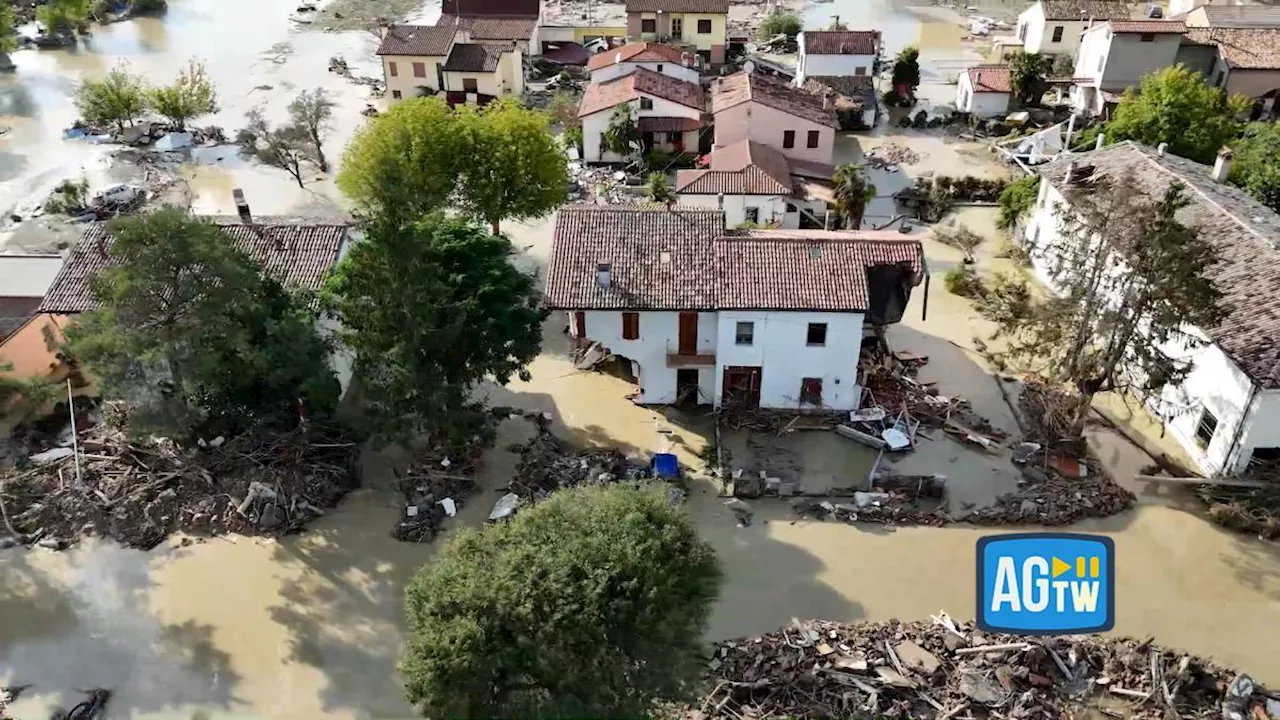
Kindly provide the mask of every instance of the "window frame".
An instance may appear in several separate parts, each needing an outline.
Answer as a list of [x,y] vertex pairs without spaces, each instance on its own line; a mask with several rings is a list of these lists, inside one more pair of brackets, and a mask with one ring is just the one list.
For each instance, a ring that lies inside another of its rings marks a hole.
[[389,77],[398,77],[398,67],[396,61],[388,61],[388,71]]
[[1051,42],[1058,43],[1062,42],[1065,31],[1065,26],[1061,25],[1056,25],[1053,30],[1051,37]]
[[760,212],[760,207],[744,207],[744,221],[752,223],[759,224]]
[[784,130],[783,137],[783,149],[793,149],[795,146],[795,138],[796,130]]
[[711,34],[713,30],[713,24],[711,19],[704,19],[706,18],[697,20],[697,34]]
[[1155,38],[1155,33],[1141,33],[1138,40],[1142,43],[1147,43],[1154,42]]
[[820,139],[820,130],[809,130],[807,134],[806,143],[806,147],[810,149],[817,148],[819,147]]
[[640,314],[636,312],[625,311],[621,313],[622,319],[622,339],[627,340],[638,340],[640,332],[639,327]]
[[[462,80],[463,84],[463,92],[470,93],[478,93],[478,80],[474,78],[465,78]],[[469,83],[471,87],[467,87]]]
[[[807,324],[806,333],[806,347],[825,347],[827,343],[828,327],[828,323],[822,322],[811,322]],[[818,339],[814,340],[816,334]]]
[[799,400],[801,405],[822,406],[822,400],[823,378],[803,377],[800,383],[800,387]]
[[392,90],[392,99],[402,99],[402,91],[398,90]]
[[418,78],[427,78],[426,69],[426,62],[412,62],[411,67],[413,77]]
[[754,346],[754,321],[737,321],[735,324],[735,346]]
[[649,97],[641,96],[639,99],[639,110],[652,110],[654,106],[653,100]]
[[[1207,451],[1211,445],[1218,429],[1220,425],[1220,421],[1215,414],[1211,412],[1208,408],[1202,407],[1200,415],[1197,420],[1193,437],[1196,444],[1201,450]],[[1212,420],[1212,426],[1209,431],[1207,438],[1201,436],[1206,424],[1206,419]]]
[[645,33],[656,34],[656,18],[641,18],[641,33]]

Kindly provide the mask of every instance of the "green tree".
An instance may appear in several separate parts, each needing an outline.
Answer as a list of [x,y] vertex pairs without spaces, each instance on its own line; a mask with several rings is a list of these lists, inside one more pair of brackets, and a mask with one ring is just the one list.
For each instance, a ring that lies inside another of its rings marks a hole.
[[7,3],[0,3],[0,70],[12,69],[14,65],[9,55],[18,47],[16,32],[16,15],[12,6]]
[[1236,137],[1240,129],[1238,117],[1250,107],[1250,100],[1240,95],[1230,96],[1209,84],[1201,74],[1179,64],[1148,75],[1142,79],[1140,90],[1127,89],[1106,129],[1108,141],[1115,141],[1127,139],[1150,145],[1168,143],[1170,152],[1203,163],[1212,162],[1220,149]]
[[129,72],[126,64],[120,63],[100,80],[84,80],[76,89],[74,103],[83,120],[93,126],[115,124],[117,131],[122,131],[127,123],[130,127],[146,110],[147,93],[143,81]]
[[307,154],[311,162],[315,164],[321,172],[328,172],[329,165],[323,150],[323,135],[328,131],[333,109],[335,105],[324,89],[319,88],[309,91],[304,91],[290,103],[288,110],[292,127],[306,139]]
[[566,154],[550,132],[545,114],[522,107],[516,100],[503,98],[478,109],[471,107],[461,109],[460,124],[465,134],[466,160],[459,175],[457,202],[464,211],[488,223],[494,235],[499,234],[501,221],[508,218],[525,219],[543,216],[564,202],[569,181]]
[[440,97],[406,99],[362,127],[346,147],[337,180],[338,186],[355,204],[360,211],[370,215],[398,215],[409,218],[416,218],[446,205],[454,191],[461,167],[471,159],[466,156],[465,139],[457,116]]
[[149,89],[146,94],[152,108],[171,122],[178,131],[185,131],[187,122],[197,117],[217,112],[216,92],[212,81],[208,76],[202,63],[192,59],[184,70],[180,71],[174,82],[169,85]]
[[328,344],[316,333],[314,312],[305,298],[293,298],[275,280],[263,276],[261,267],[237,249],[217,226],[189,216],[179,209],[163,209],[152,213],[113,221],[110,227],[115,239],[108,251],[114,263],[91,280],[91,290],[101,309],[81,315],[67,330],[67,351],[98,377],[104,396],[137,404],[134,425],[140,430],[179,434],[233,432],[254,422],[292,419],[301,400],[313,412],[331,411],[337,400],[337,384],[328,364]]
[[1021,52],[1014,56],[1010,63],[1010,84],[1018,101],[1025,106],[1039,104],[1040,100],[1048,88],[1046,77],[1052,69],[1052,59],[1036,53]]
[[1060,213],[1060,229],[1030,253],[1045,258],[1060,294],[1042,300],[1029,290],[1025,280],[1006,278],[990,287],[979,308],[998,326],[997,336],[1007,337],[1011,357],[1044,362],[1043,373],[1076,389],[1080,402],[1074,410],[1075,432],[1080,432],[1095,393],[1137,387],[1148,392],[1181,380],[1190,369],[1189,363],[1169,355],[1165,349],[1180,342],[1193,351],[1201,342],[1183,331],[1188,325],[1209,331],[1227,316],[1221,294],[1209,275],[1218,258],[1213,245],[1175,217],[1188,204],[1182,186],[1174,182],[1160,197],[1149,197],[1131,174],[1112,179],[1103,178],[1067,194],[1072,211]]
[[637,152],[635,148],[641,141],[641,136],[632,114],[630,106],[626,104],[621,104],[614,109],[611,115],[609,125],[603,133],[601,141],[604,150],[617,154],[625,158],[633,155]]
[[305,187],[302,176],[303,164],[314,159],[313,150],[310,139],[302,128],[292,124],[273,127],[267,122],[259,109],[253,109],[246,114],[246,126],[237,132],[236,141],[242,154],[269,166],[283,169],[296,181],[300,188]]
[[656,203],[670,204],[675,200],[675,196],[673,192],[667,176],[665,172],[653,172],[649,174],[648,194],[650,200]]
[[834,185],[835,205],[837,212],[844,220],[848,228],[857,229],[861,227],[867,205],[876,196],[876,188],[866,177],[861,166],[845,164],[837,167],[832,179]]
[[797,36],[803,29],[803,24],[799,17],[793,14],[777,12],[768,16],[761,22],[759,30],[759,38],[763,41],[768,41],[779,35],[785,35],[790,42],[794,42]]
[[999,200],[1000,208],[1000,215],[997,226],[1006,230],[1012,228],[1020,216],[1030,210],[1038,197],[1040,176],[1036,173],[1018,179],[1008,184],[1002,192]]
[[900,103],[909,104],[914,103],[915,92],[921,81],[918,49],[912,45],[903,49],[895,60],[892,72],[892,91]]
[[1233,144],[1233,161],[1230,179],[1233,183],[1242,187],[1256,199],[1276,211],[1280,211],[1280,160],[1280,126],[1270,122],[1256,122],[1246,125],[1240,139]]
[[397,218],[376,217],[336,270],[327,289],[329,304],[343,324],[342,339],[355,356],[356,372],[361,377],[371,429],[385,438],[412,436],[417,430],[434,431],[442,428],[451,413],[466,406],[471,387],[487,377],[502,385],[515,375],[528,380],[527,364],[539,353],[543,311],[536,279],[510,265],[511,243],[505,237],[490,235],[469,221],[435,212],[413,222],[399,222]]
[[561,89],[553,92],[546,107],[545,111],[551,123],[559,127],[566,132],[581,128],[581,121],[577,114],[581,101],[581,95],[567,90]]
[[0,359],[0,421],[20,422],[39,410],[56,397],[60,388],[59,384],[47,378],[24,378],[12,376],[13,364]]
[[58,36],[69,37],[87,30],[87,25],[93,13],[92,0],[51,0],[36,9],[35,19],[42,25],[50,36]]
[[427,717],[649,717],[656,701],[690,701],[702,667],[702,637],[723,576],[712,548],[698,537],[686,510],[671,505],[665,485],[639,487],[586,487],[561,491],[503,524],[459,532],[412,580],[405,593],[410,632],[402,665],[408,698]]

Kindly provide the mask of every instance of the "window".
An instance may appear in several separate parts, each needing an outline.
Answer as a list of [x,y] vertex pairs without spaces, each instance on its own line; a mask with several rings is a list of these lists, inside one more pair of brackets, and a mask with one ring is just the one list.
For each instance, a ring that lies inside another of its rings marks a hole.
[[640,110],[653,110],[653,99],[646,97],[640,97]]
[[681,136],[679,132],[666,132],[666,138],[668,142],[673,144],[680,142]]
[[1152,33],[1141,33],[1140,36],[1140,42],[1153,42],[1156,36]]
[[754,337],[754,323],[749,321],[740,321],[736,323],[735,332],[735,344],[741,346],[749,346],[753,345]]
[[809,323],[807,327],[806,345],[811,346],[824,346],[826,341],[827,331],[827,323]]
[[671,19],[671,35],[675,38],[682,38],[683,22],[683,18],[676,17]]
[[394,90],[393,89],[392,94],[393,99],[401,99],[403,93],[399,90]]
[[697,32],[700,34],[710,34],[712,31],[712,21],[709,19],[698,19]]
[[749,223],[759,223],[759,207],[747,207],[745,210],[745,221]]
[[855,76],[865,76],[867,68],[860,66],[855,69]]
[[800,400],[801,404],[818,405],[822,403],[822,378],[802,378],[800,390]]
[[1018,40],[1025,43],[1028,24],[1020,24],[1017,30],[1017,34]]
[[656,19],[641,19],[641,33],[656,33]]
[[1064,26],[1059,25],[1054,27],[1052,35],[1052,42],[1056,43],[1061,42],[1063,37],[1064,31]]
[[663,69],[663,64],[657,64],[656,66],[656,70],[658,73],[662,73]]
[[473,93],[478,93],[478,81],[473,78],[467,78],[463,80],[463,88],[464,92]]
[[639,338],[639,312],[622,312],[622,337],[626,340],[635,340]]
[[1218,420],[1211,412],[1206,409],[1202,409],[1195,434],[1195,438],[1198,445],[1203,449],[1207,449],[1212,440],[1218,425]]
[[817,148],[819,143],[819,131],[815,130],[809,130],[807,137],[807,148]]
[[390,77],[398,77],[398,68],[396,62],[388,62],[388,72]]
[[783,147],[787,149],[794,148],[795,144],[795,130],[784,130]]
[[1105,56],[1100,56],[1097,67],[1097,72],[1101,72],[1103,69],[1105,61]]
[[414,62],[412,65],[413,76],[417,78],[422,78],[426,77],[425,63],[419,62]]

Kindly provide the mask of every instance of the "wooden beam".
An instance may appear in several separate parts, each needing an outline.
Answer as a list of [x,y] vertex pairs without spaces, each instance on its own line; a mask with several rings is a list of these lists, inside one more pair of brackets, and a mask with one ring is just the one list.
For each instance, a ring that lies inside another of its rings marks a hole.
[[1229,478],[1182,477],[1136,474],[1135,481],[1146,482],[1176,484],[1200,484],[1239,487],[1260,488],[1274,487],[1280,490],[1280,484],[1253,480]]

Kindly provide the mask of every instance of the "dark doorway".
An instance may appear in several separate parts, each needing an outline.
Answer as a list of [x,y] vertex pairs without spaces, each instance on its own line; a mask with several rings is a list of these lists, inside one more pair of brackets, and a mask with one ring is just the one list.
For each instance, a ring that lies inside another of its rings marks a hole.
[[757,366],[730,366],[725,368],[722,395],[722,403],[742,407],[758,407],[760,400],[760,388],[761,368]]
[[677,405],[697,405],[699,400],[699,370],[694,368],[677,369]]
[[697,355],[697,326],[698,314],[681,312],[679,316],[678,341],[678,355]]

